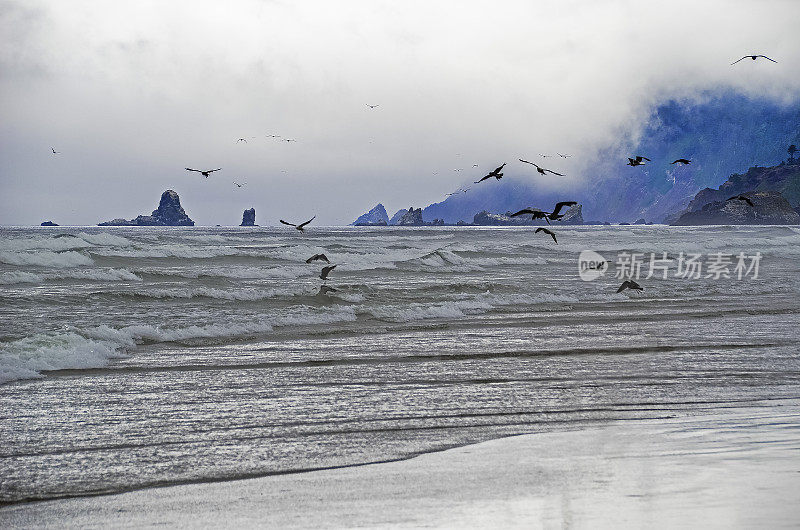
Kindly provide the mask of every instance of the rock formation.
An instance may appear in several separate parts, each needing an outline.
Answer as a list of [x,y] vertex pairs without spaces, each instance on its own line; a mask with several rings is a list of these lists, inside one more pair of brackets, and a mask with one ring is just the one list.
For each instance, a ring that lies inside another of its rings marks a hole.
[[773,191],[751,191],[740,194],[752,200],[753,206],[742,200],[726,200],[710,202],[704,205],[698,210],[685,212],[673,225],[717,225],[740,224],[762,224],[766,225],[779,224],[795,225],[800,223],[800,216],[780,193]]
[[772,167],[751,167],[745,174],[732,174],[718,189],[706,188],[699,191],[684,210],[667,217],[667,222],[675,223],[679,217],[687,213],[699,211],[708,203],[724,201],[729,197],[751,191],[772,191],[779,192],[794,207],[800,206],[800,165],[793,163],[783,162],[779,165]]
[[162,194],[158,208],[152,212],[149,216],[141,215],[131,220],[127,220],[120,218],[100,223],[99,226],[194,226],[195,222],[190,219],[181,206],[178,194],[172,190],[167,190]]
[[240,226],[255,226],[255,214],[256,216],[255,208],[252,208],[244,210],[243,215],[242,221]]
[[51,221],[45,221],[40,224],[40,226],[59,226],[59,225]]
[[401,226],[421,226],[425,224],[422,217],[422,209],[415,209],[411,206],[407,211],[399,220],[397,224]]
[[391,225],[395,225],[399,224],[400,219],[409,211],[406,209],[400,209],[389,219],[388,224]]
[[384,206],[379,203],[368,212],[357,218],[352,224],[354,226],[386,226],[390,222]]

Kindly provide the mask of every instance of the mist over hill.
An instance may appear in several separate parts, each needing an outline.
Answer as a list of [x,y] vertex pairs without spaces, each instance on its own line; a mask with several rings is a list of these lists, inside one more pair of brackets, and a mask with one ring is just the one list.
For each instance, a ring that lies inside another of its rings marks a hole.
[[[754,166],[772,166],[785,158],[788,144],[800,144],[800,105],[796,102],[785,104],[771,99],[750,97],[732,92],[718,92],[691,99],[667,101],[657,106],[640,132],[632,131],[621,137],[618,143],[591,154],[582,178],[567,181],[558,189],[541,187],[534,178],[520,177],[521,171],[506,171],[507,177],[500,181],[474,185],[468,193],[459,193],[423,209],[424,220],[440,218],[451,224],[461,220],[470,222],[475,214],[483,210],[500,213],[529,206],[546,208],[558,200],[573,199],[582,203],[584,220],[630,221],[640,218],[658,222],[684,208],[700,189],[720,186],[730,175]],[[653,160],[644,166],[634,167],[626,166],[627,156],[642,155]],[[686,166],[670,163],[677,158],[688,158],[693,162]],[[586,156],[579,153],[571,153],[575,157]],[[548,166],[549,158],[540,164]]]

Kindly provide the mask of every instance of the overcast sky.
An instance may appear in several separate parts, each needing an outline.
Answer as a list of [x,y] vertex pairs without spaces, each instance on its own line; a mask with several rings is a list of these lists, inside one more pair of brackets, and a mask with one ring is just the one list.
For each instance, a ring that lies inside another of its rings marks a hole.
[[[533,178],[527,168],[510,164],[518,158],[559,151],[576,155],[557,166],[575,178],[596,178],[585,166],[592,152],[636,132],[654,104],[670,97],[689,97],[705,90],[730,87],[791,102],[800,95],[800,1],[568,1],[210,1],[0,0],[0,224],[37,224],[49,218],[61,224],[93,224],[106,219],[150,213],[164,189],[176,189],[188,214],[199,224],[239,224],[243,208],[256,207],[258,224],[276,224],[278,218],[305,219],[316,213],[320,224],[345,224],[381,201],[391,213],[402,207],[426,205],[507,160],[507,178]],[[764,53],[780,62],[745,61],[730,67],[731,61],[750,53]],[[184,168],[224,168],[207,179]],[[271,133],[298,140],[290,143],[266,137]],[[248,183],[241,190],[232,181]]]

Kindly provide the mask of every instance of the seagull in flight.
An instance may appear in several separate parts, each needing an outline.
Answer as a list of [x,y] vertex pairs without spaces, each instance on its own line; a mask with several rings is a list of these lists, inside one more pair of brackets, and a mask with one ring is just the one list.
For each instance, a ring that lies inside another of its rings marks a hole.
[[52,147],[51,146],[52,153],[55,154],[60,154],[60,152],[58,152]]
[[284,141],[288,143],[289,142],[295,142],[298,140],[292,139],[284,139],[281,141]]
[[330,265],[322,268],[320,275],[321,280],[327,280],[327,278],[329,274],[337,265]]
[[548,172],[558,176],[566,176],[564,175],[556,172],[545,168],[543,168],[534,163],[520,158],[519,161],[532,165],[536,167],[538,173],[544,175]]
[[770,61],[777,63],[778,62],[764,55],[746,55],[730,64],[733,65],[747,58],[751,58],[754,62],[757,58],[764,58],[769,60]]
[[365,105],[367,106],[371,109],[375,109],[376,108],[380,106],[377,104],[374,105],[368,104]]
[[570,207],[576,205],[578,201],[564,201],[556,203],[552,213],[549,215],[549,219],[553,220],[557,220],[562,218],[565,214],[559,214],[562,208],[566,206]]
[[548,217],[550,214],[541,210],[533,208],[526,208],[521,210],[510,215],[510,217],[516,217],[516,216],[529,214],[532,215],[532,220],[539,219],[545,219],[548,224],[550,224]]
[[298,231],[302,232],[304,231],[304,227],[314,220],[315,216],[303,223],[299,224],[299,225],[287,222],[281,219],[280,218],[279,222],[286,225],[295,227]]
[[750,198],[743,195],[737,195],[726,199],[726,201],[737,200],[743,201],[747,203],[749,206],[753,207],[754,205],[751,199]]
[[210,173],[221,170],[221,168],[219,168],[211,170],[199,170],[186,167],[185,169],[188,171],[201,173],[205,178],[209,177]]
[[565,154],[557,153],[560,157],[565,158],[565,159],[571,157],[571,155]]
[[270,134],[266,136],[269,138],[279,138],[282,136],[274,134]]
[[555,233],[548,229],[543,227],[538,227],[535,231],[535,233],[541,232],[540,231],[550,235],[553,239],[557,245],[557,241]]
[[679,163],[683,165],[687,165],[691,163],[692,162],[688,159],[680,158],[670,163],[673,164]]
[[475,181],[475,183],[479,183],[494,176],[499,181],[503,176],[502,170],[506,163],[504,163],[492,171],[478,181]]
[[652,161],[649,158],[637,155],[635,158],[628,158],[629,162],[626,164],[634,167],[642,165],[646,164],[642,161],[644,160],[649,161],[647,162]]
[[243,142],[247,143],[247,140],[244,138],[239,138],[236,143]]
[[626,289],[637,290],[643,291],[643,289],[638,283],[633,280],[625,280],[621,285],[616,292],[619,293]]
[[325,254],[316,254],[306,260],[306,263],[311,263],[318,260],[325,261],[326,263],[330,263],[329,259],[327,258]]
[[239,188],[241,188],[247,184],[248,183],[241,183],[241,184],[234,181],[233,184],[237,186]]

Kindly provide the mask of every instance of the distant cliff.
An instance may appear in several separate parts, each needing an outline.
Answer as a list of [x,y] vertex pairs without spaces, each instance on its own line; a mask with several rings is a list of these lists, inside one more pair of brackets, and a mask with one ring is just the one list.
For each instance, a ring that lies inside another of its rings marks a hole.
[[354,226],[384,226],[389,224],[389,218],[384,206],[379,203],[368,212],[358,217],[352,224]]
[[[784,211],[786,206],[796,209],[800,207],[800,161],[790,159],[773,167],[751,167],[745,174],[733,174],[716,189],[706,188],[699,191],[685,209],[668,217],[668,221],[674,224],[709,224],[700,221],[714,215],[724,215],[737,213],[729,207],[720,204],[732,196],[754,192],[776,192],[786,201],[786,205],[779,201],[770,199],[756,210],[751,211],[765,224],[797,224],[792,221],[793,217]],[[759,222],[750,217],[742,218],[736,214],[724,224],[751,224]],[[697,212],[707,212],[701,215]],[[774,223],[768,219],[775,219]]]
[[403,216],[399,219],[397,224],[401,226],[421,226],[425,224],[423,220],[422,212],[421,208],[416,210],[412,207],[410,207]]
[[100,223],[99,226],[194,226],[194,221],[190,219],[180,204],[180,200],[178,194],[172,190],[167,190],[162,194],[158,208],[152,212],[150,216],[140,215],[134,219],[128,220],[120,218]]
[[712,225],[733,224],[770,225],[774,224],[785,225],[795,225],[800,224],[800,216],[790,204],[779,192],[771,191],[750,191],[736,196],[747,197],[753,205],[744,200],[738,199],[715,201],[704,204],[700,209],[684,213],[673,225]]

